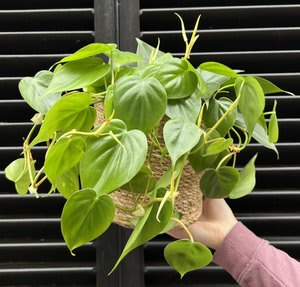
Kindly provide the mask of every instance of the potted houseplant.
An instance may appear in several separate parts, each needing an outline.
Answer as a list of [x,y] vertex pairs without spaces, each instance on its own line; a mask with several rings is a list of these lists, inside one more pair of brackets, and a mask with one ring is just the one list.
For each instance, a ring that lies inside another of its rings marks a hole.
[[[39,71],[34,77],[23,78],[19,84],[19,89],[26,102],[37,112],[32,119],[33,127],[24,141],[22,156],[11,163],[5,170],[6,177],[15,183],[16,190],[21,196],[29,192],[38,196],[38,189],[46,180],[52,184],[49,193],[58,191],[67,199],[62,211],[61,226],[63,236],[72,254],[73,250],[103,234],[113,221],[121,225],[135,228],[113,270],[130,251],[161,233],[166,232],[176,225],[183,227],[189,235],[190,240],[180,240],[170,243],[165,250],[166,261],[183,276],[187,272],[208,264],[212,258],[210,249],[194,240],[186,227],[200,216],[202,195],[211,198],[239,198],[251,192],[255,185],[255,154],[241,171],[236,168],[237,155],[245,149],[252,138],[264,146],[277,152],[275,144],[278,138],[278,128],[276,114],[276,101],[272,111],[265,111],[265,94],[285,92],[266,79],[245,75],[218,62],[206,62],[195,68],[188,59],[197,38],[198,18],[190,41],[186,35],[183,22],[180,17],[186,49],[184,58],[177,58],[139,40],[136,53],[120,51],[115,44],[94,43],[86,46],[56,63],[48,70]],[[47,145],[43,166],[36,171],[36,163],[31,151],[33,147],[42,144]]]

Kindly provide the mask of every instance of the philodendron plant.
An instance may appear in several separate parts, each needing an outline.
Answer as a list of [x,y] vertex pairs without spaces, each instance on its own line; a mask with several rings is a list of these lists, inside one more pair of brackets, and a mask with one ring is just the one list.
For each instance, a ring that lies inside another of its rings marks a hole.
[[[218,62],[205,62],[195,68],[189,60],[192,48],[197,38],[198,19],[190,39],[187,38],[182,20],[182,34],[187,47],[183,58],[174,57],[169,53],[164,53],[138,39],[137,53],[120,51],[115,44],[94,43],[86,46],[56,63],[48,70],[39,71],[34,77],[24,77],[18,85],[23,99],[37,112],[32,119],[33,125],[24,142],[21,157],[12,162],[5,170],[6,177],[14,182],[18,194],[25,195],[28,191],[38,197],[38,189],[47,180],[51,185],[50,193],[58,191],[66,200],[61,217],[62,234],[72,254],[74,250],[104,233],[114,220],[116,208],[132,214],[134,230],[113,270],[129,252],[162,232],[166,232],[177,224],[186,230],[191,240],[176,240],[167,246],[164,253],[167,262],[183,276],[187,272],[206,265],[212,260],[211,252],[207,247],[194,241],[187,228],[180,219],[180,214],[174,210],[174,201],[177,196],[184,166],[189,163],[197,173],[201,173],[200,188],[206,198],[239,198],[251,192],[255,185],[255,154],[240,171],[236,166],[236,158],[247,146],[252,138],[264,146],[277,152],[275,144],[278,138],[278,128],[276,114],[276,100],[272,111],[265,111],[265,94],[285,92],[266,79],[256,76],[242,75],[240,70],[234,70]],[[166,172],[158,179],[153,177],[151,167],[153,147],[159,148],[161,158],[168,158],[171,163]],[[135,205],[129,210],[114,202],[111,195],[120,188],[128,190],[135,199]],[[36,161],[32,155],[32,148],[41,145],[47,146],[44,162],[36,169]],[[100,103],[104,106],[105,121],[95,125],[97,114],[94,105]],[[163,126],[163,143],[158,138],[158,127]]]

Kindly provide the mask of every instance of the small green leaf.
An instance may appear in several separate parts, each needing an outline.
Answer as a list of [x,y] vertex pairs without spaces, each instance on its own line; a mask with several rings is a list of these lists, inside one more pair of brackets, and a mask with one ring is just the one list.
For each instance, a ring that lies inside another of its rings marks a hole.
[[229,196],[229,195],[235,187],[239,180],[240,174],[235,168],[227,166],[222,166],[217,169],[206,169],[205,172],[200,181],[200,188],[205,197],[210,198],[225,198]]
[[271,82],[265,79],[260,77],[255,76],[252,78],[255,78],[258,82],[262,88],[265,94],[280,93],[286,93],[294,96],[294,94],[290,92],[283,90]]
[[76,248],[81,246],[90,241],[95,239],[105,232],[112,222],[115,212],[115,207],[113,201],[109,195],[97,195],[93,189],[82,189],[70,196],[63,208],[61,219],[61,230],[66,243],[71,252]]
[[106,119],[110,119],[108,118],[112,115],[114,108],[113,109],[114,94],[114,90],[115,86],[114,85],[110,85],[107,90],[106,95],[104,101],[104,114]]
[[147,154],[147,140],[145,134],[138,130],[126,131],[126,125],[121,120],[113,119],[103,132],[102,137],[90,137],[86,140],[87,148],[85,153],[80,162],[80,177],[83,188],[91,188],[95,189],[97,193],[109,193],[128,182],[136,175],[143,165]]
[[229,195],[229,198],[234,199],[236,199],[244,196],[251,192],[255,186],[256,182],[255,173],[255,161],[257,157],[257,153],[247,164],[244,168],[240,173],[240,177],[238,182],[234,189],[233,189]]
[[115,116],[125,122],[129,130],[133,129],[137,129],[148,132],[155,127],[162,118],[165,112],[167,103],[167,97],[164,87],[154,78],[150,78],[144,79],[138,76],[128,76],[117,81],[115,85],[115,92],[113,101],[113,105],[115,112]]
[[55,73],[53,78],[48,88],[45,92],[44,96],[53,93],[73,90],[86,87],[103,77],[110,71],[110,65],[103,64],[103,60],[99,58],[87,58],[82,60],[72,61],[65,64]]
[[139,246],[150,240],[159,234],[166,226],[170,220],[173,210],[173,206],[171,202],[167,201],[164,205],[160,213],[160,218],[159,216],[160,221],[157,221],[156,217],[159,207],[159,203],[155,203],[150,207],[146,210],[145,214],[138,222],[136,226],[126,244],[123,251],[115,265],[110,273],[114,271],[115,269],[126,255],[134,249]]
[[279,135],[279,130],[277,118],[276,113],[276,107],[277,103],[275,99],[273,110],[273,113],[270,118],[269,123],[268,129],[269,141],[271,143],[275,143],[278,141]]
[[72,137],[70,138],[62,138],[49,150],[45,159],[44,168],[46,174],[51,183],[55,184],[57,179],[66,172],[78,164],[86,149],[86,145],[84,140],[80,137]]
[[60,59],[60,63],[66,62],[75,61],[83,59],[100,54],[109,52],[110,51],[116,48],[118,46],[115,44],[107,44],[97,43],[93,43],[86,46],[85,46],[69,56],[65,57],[61,60]]
[[231,146],[233,145],[233,139],[231,138],[226,139],[224,138],[219,138],[211,143],[207,146],[205,154],[202,156],[209,156],[213,155],[218,154],[223,151],[227,149]]
[[198,83],[198,79],[194,71],[191,71],[186,61],[182,59],[173,58],[165,62],[160,68],[157,72],[155,76],[158,80],[164,87],[167,93],[168,99],[176,99],[188,97],[194,93],[197,87]]
[[89,131],[94,124],[96,117],[96,110],[89,105],[93,102],[91,96],[85,93],[81,93],[77,92],[63,97],[50,109],[45,118],[40,130],[38,134],[31,144],[32,146],[43,141],[47,141],[48,139],[52,138],[54,132],[66,132],[75,129],[81,131]]
[[[205,126],[209,128],[213,127],[220,118],[225,114],[232,104],[233,102],[229,99],[225,97],[220,97],[222,98],[216,100],[216,99],[212,98],[209,102],[209,107],[204,110],[203,119]],[[218,131],[220,135],[224,137],[232,127],[234,124],[237,117],[237,108],[234,108],[224,119],[220,125],[218,126],[216,130]]]
[[183,155],[188,152],[199,142],[202,132],[197,126],[197,125],[191,122],[187,122],[182,118],[175,118],[168,121],[165,125],[163,131],[164,140],[168,151],[172,160],[172,165],[174,166],[179,158]]
[[[28,189],[31,183],[29,173],[28,166],[27,166],[24,158],[19,158],[8,165],[5,169],[5,174],[6,178],[14,182],[15,184],[16,191],[21,195],[25,195],[28,191]],[[33,176],[35,175],[35,171],[34,164],[32,161],[31,165],[31,169]]]
[[219,89],[221,85],[229,79],[227,76],[222,75],[214,73],[204,70],[202,70],[198,68],[196,70],[200,77],[203,81],[201,85],[201,91],[203,100],[207,100]]
[[199,68],[202,70],[204,70],[217,74],[223,75],[227,77],[234,78],[236,78],[238,75],[235,71],[223,64],[216,62],[207,62],[200,64]]
[[78,166],[77,166],[62,174],[56,181],[55,186],[58,191],[62,194],[64,198],[68,199],[72,194],[78,191],[80,187],[79,184],[79,177]]
[[43,96],[53,78],[53,73],[49,71],[40,71],[33,77],[26,77],[21,80],[19,84],[19,89],[22,96],[27,103],[35,110],[45,115],[51,107],[60,99],[61,93],[59,92],[53,93]]
[[[151,54],[155,52],[156,48],[137,38],[136,37],[137,44],[138,42],[136,54],[140,56],[144,61],[141,63],[139,64],[148,64],[150,60]],[[158,51],[157,54],[157,58],[158,58],[165,55],[165,53],[161,51]]]
[[138,55],[134,53],[129,52],[121,51],[117,49],[113,49],[110,53],[105,53],[105,55],[110,58],[111,58],[111,63],[114,69],[119,69],[121,66],[133,63],[141,62],[144,59]]
[[143,194],[150,191],[154,189],[156,182],[156,181],[152,174],[150,169],[146,166],[144,165],[138,173],[127,183],[120,188],[131,192]]
[[250,138],[252,134],[256,124],[259,120],[264,110],[265,104],[265,100],[264,93],[261,87],[255,78],[251,77],[247,77],[243,78],[239,76],[236,80],[236,94],[241,96],[238,105],[243,116]]
[[170,119],[181,117],[188,121],[195,123],[196,123],[201,107],[201,99],[196,92],[190,96],[185,98],[179,99],[173,99],[168,100],[166,112],[166,114]]
[[212,255],[210,250],[204,245],[198,242],[192,242],[184,239],[182,240],[178,240],[170,243],[166,246],[164,250],[164,254],[165,258],[169,265],[173,267],[181,276],[181,278],[188,272],[192,271],[205,266],[209,264],[212,260]]

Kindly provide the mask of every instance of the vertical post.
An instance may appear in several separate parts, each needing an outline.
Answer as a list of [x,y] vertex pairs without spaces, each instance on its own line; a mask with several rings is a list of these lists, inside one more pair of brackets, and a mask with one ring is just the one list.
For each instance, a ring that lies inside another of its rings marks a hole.
[[[113,224],[105,233],[96,240],[97,264],[96,268],[97,278],[97,287],[144,287],[144,254],[143,247],[137,248],[125,257],[116,270],[110,276],[106,276],[111,270],[121,253],[132,231]],[[136,43],[135,38],[139,36],[140,32],[139,19],[139,0],[94,0],[95,26],[95,41],[106,43],[117,43],[120,49],[127,51],[134,51],[136,47]]]

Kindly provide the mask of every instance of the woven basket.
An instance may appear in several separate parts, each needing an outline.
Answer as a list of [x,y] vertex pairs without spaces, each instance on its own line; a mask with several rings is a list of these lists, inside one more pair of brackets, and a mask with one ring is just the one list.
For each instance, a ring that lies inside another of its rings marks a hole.
[[[179,212],[182,215],[181,220],[187,227],[197,221],[202,212],[202,194],[199,188],[200,175],[196,173],[188,163],[184,168],[178,190],[178,194],[175,200],[175,210]],[[158,148],[154,148],[153,153],[151,168],[154,177],[157,179],[161,177],[169,167],[171,163],[169,159],[165,158],[162,161]],[[111,195],[115,203],[129,209],[134,206],[134,194],[130,192],[121,189],[112,193]],[[127,228],[132,228],[134,227],[131,221],[133,217],[130,213],[125,212],[117,208],[114,219],[114,223]],[[102,103],[96,105],[97,115],[96,125],[98,125],[105,121]],[[162,146],[164,146],[163,141],[163,136],[162,131],[164,122],[161,123],[158,134],[158,139]]]

